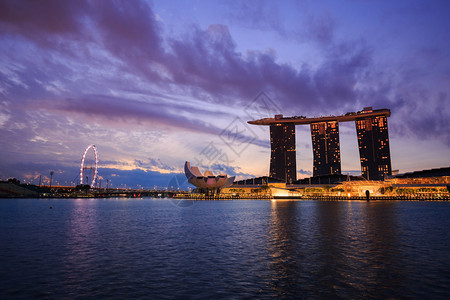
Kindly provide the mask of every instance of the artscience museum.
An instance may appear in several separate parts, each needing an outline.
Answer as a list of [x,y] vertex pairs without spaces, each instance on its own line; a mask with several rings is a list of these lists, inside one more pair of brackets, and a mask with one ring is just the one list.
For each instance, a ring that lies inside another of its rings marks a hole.
[[226,174],[215,175],[210,171],[205,171],[203,175],[196,166],[191,167],[190,162],[186,161],[185,164],[185,174],[188,180],[188,182],[201,189],[207,194],[213,194],[218,193],[221,188],[225,188],[230,186],[234,183],[235,176],[230,177]]

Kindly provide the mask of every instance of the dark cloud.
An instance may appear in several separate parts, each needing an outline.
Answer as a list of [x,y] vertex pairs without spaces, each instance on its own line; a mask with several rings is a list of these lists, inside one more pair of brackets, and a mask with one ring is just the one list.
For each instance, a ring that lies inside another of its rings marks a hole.
[[[211,25],[206,31],[194,26],[181,39],[167,38],[167,47],[161,45],[161,30],[155,21],[152,9],[144,2],[115,1],[113,6],[109,2],[93,1],[90,5],[80,4],[73,15],[67,16],[67,24],[62,31],[51,31],[46,23],[39,25],[41,21],[38,17],[27,20],[27,24],[38,23],[37,30],[43,31],[47,35],[53,35],[71,40],[84,39],[88,36],[122,62],[121,68],[144,76],[155,83],[175,85],[194,96],[204,93],[211,95],[210,100],[234,102],[244,99],[249,99],[262,90],[271,91],[284,108],[294,105],[307,109],[317,110],[325,105],[330,108],[356,102],[358,95],[354,89],[362,69],[369,67],[370,54],[365,47],[354,43],[340,43],[331,48],[323,65],[314,71],[307,67],[277,63],[275,54],[255,51],[244,55],[236,51],[235,44],[226,26],[218,24]],[[322,39],[332,39],[332,22],[324,20],[315,22],[317,35]],[[22,29],[24,25],[20,19],[5,19],[11,28]],[[57,16],[59,8],[65,17],[65,8],[53,4],[51,10]],[[89,30],[80,30],[80,15],[84,16],[83,23]],[[12,4],[5,8],[10,12]],[[24,5],[25,15],[29,8]],[[19,32],[25,36],[25,29]]]
[[[166,49],[161,45],[161,30],[156,23],[152,9],[144,2],[117,1],[113,4],[104,1],[82,2],[78,5],[71,3],[67,6],[76,6],[73,14],[68,14],[66,6],[53,4],[58,1],[49,1],[49,10],[54,14],[66,17],[65,24],[61,24],[61,30],[51,30],[52,25],[41,19],[43,15],[29,11],[34,7],[22,6],[24,16],[35,14],[41,17],[27,18],[9,17],[14,9],[14,2],[5,4],[4,22],[11,28],[15,28],[26,37],[26,26],[37,25],[35,30],[39,30],[46,35],[53,35],[70,40],[84,39],[88,35],[123,63],[121,67],[131,72],[140,74],[157,83],[175,85],[195,96],[204,93],[212,95],[211,100],[236,103],[236,99],[249,99],[262,90],[271,91],[283,108],[301,106],[303,110],[331,109],[356,102],[358,97],[355,86],[363,69],[369,66],[370,54],[365,47],[355,43],[340,43],[331,48],[326,59],[320,68],[314,71],[309,68],[277,63],[274,54],[255,51],[245,55],[236,51],[235,44],[226,26],[218,24],[211,25],[206,31],[193,26],[187,34],[179,39],[168,38]],[[311,22],[314,34],[331,44],[333,23],[328,17]],[[274,14],[272,9],[270,13],[263,11],[253,13],[254,18]],[[253,19],[246,9],[242,9],[250,20]],[[255,6],[262,9],[266,6]]]
[[135,160],[136,165],[142,168],[149,169],[157,168],[158,170],[163,171],[168,171],[173,172],[177,169],[163,162],[158,158],[149,158],[145,161],[141,160]]
[[70,0],[64,1],[44,0],[40,1],[26,0],[21,1],[5,0],[0,2],[0,25],[4,33],[26,36],[36,42],[44,42],[48,36],[55,35],[69,35],[73,37],[81,36],[82,31],[82,18],[88,8],[88,3],[83,0]]
[[[361,91],[357,90],[356,86],[359,81],[362,74],[370,65],[370,51],[365,47],[364,43],[358,42],[349,42],[344,44],[337,45],[332,49],[336,56],[330,57],[318,70],[314,75],[314,81],[317,92],[317,104],[322,104],[322,111],[329,111],[334,110],[339,107],[354,107],[359,99]],[[332,109],[323,109],[324,106]]]
[[64,112],[66,114],[73,114],[87,117],[92,124],[101,119],[102,123],[121,124],[131,123],[129,124],[160,125],[198,132],[218,134],[221,129],[215,127],[200,120],[190,119],[179,114],[174,111],[170,112],[170,107],[157,104],[134,100],[102,95],[87,95],[82,98],[61,99],[56,101],[42,101],[33,103],[33,108],[44,110]]
[[163,55],[161,32],[155,19],[154,14],[147,2],[141,1],[135,1],[131,3],[128,1],[115,1],[113,6],[110,1],[93,1],[93,7],[87,12],[90,16],[93,23],[97,26],[94,30],[97,30],[102,46],[115,56],[128,64],[127,68],[129,68],[142,74],[153,80],[159,79],[161,70],[153,64],[159,61]]
[[301,170],[297,170],[298,173],[304,175],[312,176],[312,172],[307,170],[299,169]]
[[304,110],[330,110],[337,107],[347,106],[358,101],[358,92],[355,87],[363,70],[370,65],[370,51],[361,42],[352,42],[348,44],[339,44],[332,48],[333,55],[328,58],[315,72],[308,68],[297,69],[290,65],[276,63],[276,57],[269,53],[254,52],[245,56],[237,52],[228,43],[217,45],[207,38],[209,32],[195,29],[190,36],[182,41],[173,41],[172,46],[174,54],[170,61],[176,62],[181,68],[171,68],[174,72],[173,78],[177,83],[201,89],[213,95],[222,95],[235,96],[242,99],[249,99],[259,91],[264,90],[271,92],[283,108],[292,107],[300,107]]
[[[65,115],[72,115],[86,118],[86,122],[91,124],[96,122],[107,123],[111,126],[123,126],[123,124],[154,126],[165,126],[165,128],[174,128],[179,130],[196,132],[231,137],[235,140],[263,146],[267,147],[267,142],[260,140],[251,132],[244,132],[226,128],[224,129],[198,119],[185,117],[176,112],[184,109],[175,105],[165,105],[161,103],[157,104],[140,101],[100,95],[90,95],[83,98],[75,99],[61,99],[57,101],[41,101],[35,102],[32,106],[33,109],[48,111],[64,112]],[[205,115],[210,113],[204,110]],[[193,109],[194,112],[198,109]]]
[[216,163],[212,165],[211,166],[211,170],[209,171],[213,171],[214,174],[226,174],[229,176],[241,176],[245,178],[254,177],[254,175],[252,174],[242,172],[241,168],[237,166],[233,166],[225,164]]
[[[432,138],[436,138],[442,141],[450,147],[450,121],[448,109],[449,96],[445,93],[440,93],[435,97],[438,99],[423,99],[424,102],[415,107],[411,107],[409,114],[406,111],[398,125],[398,127],[403,129],[407,128],[409,135],[424,137],[429,139]],[[426,107],[428,103],[436,103],[436,106]]]

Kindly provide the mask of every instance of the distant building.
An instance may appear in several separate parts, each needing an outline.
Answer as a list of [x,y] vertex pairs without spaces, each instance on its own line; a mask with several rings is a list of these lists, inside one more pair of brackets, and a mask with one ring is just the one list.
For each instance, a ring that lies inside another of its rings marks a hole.
[[241,181],[235,181],[232,186],[233,187],[238,187],[243,185],[246,186],[257,186],[266,185],[274,183],[284,183],[284,181],[276,178],[265,176],[261,176],[263,177],[258,177],[240,180]]
[[339,123],[336,121],[325,122],[311,123],[310,128],[311,128],[311,132],[313,151],[313,177],[333,174],[341,174],[341,168],[340,149],[339,140]]
[[439,177],[450,177],[450,167],[442,167],[444,168],[439,168],[423,170],[405,173],[403,174],[398,174],[392,177],[397,178],[418,178]]
[[295,129],[295,125],[291,123],[284,123],[282,124],[278,124],[270,125],[271,149],[270,169],[269,176],[275,178],[282,180],[285,182],[291,182],[296,180],[296,150]]
[[322,185],[331,184],[335,184],[348,181],[363,181],[365,180],[361,176],[357,176],[340,174],[328,174],[330,175],[312,176],[314,177],[304,178],[300,179],[292,184],[299,185],[317,184]]
[[[370,116],[372,117],[363,118],[355,120],[359,148],[362,176],[368,180],[383,180],[386,176],[390,176],[392,172],[391,165],[389,142],[387,116]],[[362,111],[369,113],[372,111],[370,106]]]

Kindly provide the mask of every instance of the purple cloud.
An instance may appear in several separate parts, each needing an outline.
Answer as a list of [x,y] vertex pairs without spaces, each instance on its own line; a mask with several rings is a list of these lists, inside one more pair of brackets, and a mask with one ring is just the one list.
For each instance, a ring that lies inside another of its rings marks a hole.
[[[201,93],[212,95],[218,100],[233,102],[237,99],[249,99],[260,91],[265,90],[273,92],[284,108],[296,104],[308,109],[317,109],[325,104],[332,107],[340,106],[344,103],[350,103],[356,100],[355,84],[362,69],[368,67],[368,53],[365,49],[353,44],[340,44],[333,48],[334,55],[328,58],[316,72],[304,67],[299,69],[287,64],[276,63],[276,57],[268,53],[254,52],[245,55],[236,51],[234,42],[226,25],[211,25],[206,31],[193,26],[188,34],[181,39],[168,38],[166,47],[162,46],[161,30],[153,17],[154,13],[145,2],[118,2],[114,6],[101,1],[90,5],[85,4],[78,6],[73,15],[69,15],[61,30],[49,30],[53,26],[38,18],[29,18],[25,24],[20,18],[4,18],[9,29],[14,29],[25,37],[30,39],[25,30],[35,22],[41,36],[53,36],[55,42],[61,38],[73,41],[88,39],[98,44],[123,63],[119,67],[128,72],[140,74],[160,85],[176,85],[194,95]],[[58,9],[65,16],[67,8],[60,5],[51,5],[50,9],[54,15],[58,15]],[[315,31],[330,31],[331,24],[326,23]],[[24,15],[32,14],[28,10],[34,7],[24,6]],[[11,4],[4,9],[8,12],[13,10]],[[83,15],[84,23],[79,22]],[[319,35],[330,35],[318,32]]]
[[[441,48],[433,35],[432,44],[399,57],[394,55],[383,62],[378,52],[384,45],[370,44],[371,36],[347,37],[338,34],[341,25],[334,14],[304,14],[308,17],[295,23],[297,27],[286,27],[282,17],[282,9],[272,4],[257,5],[238,3],[225,4],[233,7],[238,6],[242,9],[228,14],[233,24],[244,24],[247,28],[275,32],[288,41],[301,41],[297,46],[312,45],[317,53],[317,61],[281,59],[274,49],[240,50],[224,19],[203,28],[198,25],[187,26],[184,31],[169,35],[165,31],[165,24],[157,18],[154,8],[145,1],[6,1],[0,1],[0,100],[3,110],[0,115],[0,145],[5,157],[19,159],[31,141],[42,147],[42,152],[62,146],[56,135],[75,136],[84,129],[79,125],[65,125],[70,118],[88,126],[93,124],[110,128],[174,128],[181,132],[194,132],[220,136],[224,128],[210,116],[232,121],[238,112],[261,91],[266,91],[286,115],[337,114],[367,106],[392,109],[390,124],[391,135],[401,136],[408,134],[416,137],[437,139],[450,145],[448,113],[448,86],[445,80],[449,73],[449,62],[446,56],[448,42]],[[268,140],[254,139],[252,144],[268,148]],[[141,158],[137,159],[144,165],[152,163]],[[5,144],[12,140],[12,145]]]
[[12,35],[22,35],[44,45],[48,42],[46,38],[53,35],[70,35],[74,37],[79,37],[82,33],[82,18],[88,8],[88,3],[83,0],[68,0],[63,2],[50,0],[35,1],[31,0],[16,1],[12,0],[5,0],[0,3],[0,20],[5,33]]
[[224,4],[226,9],[226,13],[231,21],[252,29],[267,30],[272,30],[277,32],[282,35],[286,35],[287,31],[282,22],[279,13],[279,7],[275,2],[269,3],[256,0],[249,0],[247,1],[225,1]]

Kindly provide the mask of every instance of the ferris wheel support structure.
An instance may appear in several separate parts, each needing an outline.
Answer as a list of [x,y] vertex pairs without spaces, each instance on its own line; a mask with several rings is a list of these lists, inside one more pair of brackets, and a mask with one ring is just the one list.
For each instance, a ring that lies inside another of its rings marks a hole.
[[93,187],[94,187],[98,172],[98,153],[96,148],[95,145],[89,145],[84,152],[82,157],[80,169],[80,184],[83,185],[85,169],[84,164],[86,156],[88,151],[92,148],[94,152],[95,162],[93,177],[90,186]]

